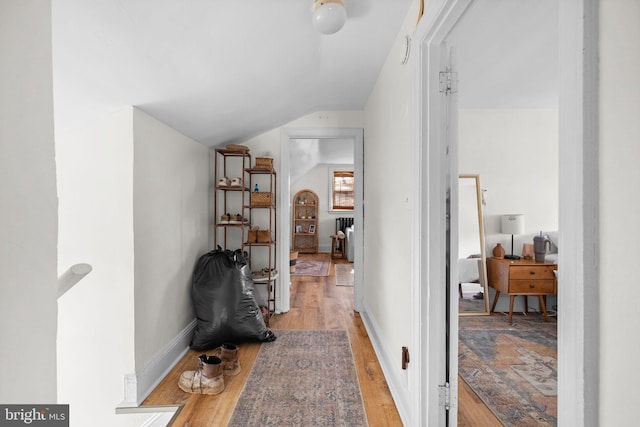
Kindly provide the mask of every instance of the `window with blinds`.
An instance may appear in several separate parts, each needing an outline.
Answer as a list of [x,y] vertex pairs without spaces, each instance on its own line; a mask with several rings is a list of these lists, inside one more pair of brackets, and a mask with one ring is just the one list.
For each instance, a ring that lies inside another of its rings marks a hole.
[[334,170],[332,173],[332,210],[354,210],[354,202],[355,198],[354,187],[354,171]]

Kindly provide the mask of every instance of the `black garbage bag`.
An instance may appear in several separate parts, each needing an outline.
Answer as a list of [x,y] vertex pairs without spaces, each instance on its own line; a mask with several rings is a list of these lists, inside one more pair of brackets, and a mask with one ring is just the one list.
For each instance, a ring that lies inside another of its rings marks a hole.
[[241,251],[223,250],[219,248],[201,256],[198,261],[194,271],[192,285],[192,298],[197,319],[197,323],[191,345],[192,350],[202,351],[214,348],[228,342],[233,343],[256,341],[261,342],[272,341],[277,338],[266,326],[259,307],[255,300],[253,282],[251,272]]

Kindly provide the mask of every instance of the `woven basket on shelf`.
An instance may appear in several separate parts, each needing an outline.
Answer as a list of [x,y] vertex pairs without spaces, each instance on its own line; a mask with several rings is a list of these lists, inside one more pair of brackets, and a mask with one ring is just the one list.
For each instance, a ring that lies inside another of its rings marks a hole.
[[273,159],[269,157],[256,157],[255,162],[255,168],[258,169],[266,169],[268,170],[273,169]]
[[272,238],[271,233],[269,230],[258,230],[257,233],[257,243],[268,243],[272,242]]
[[272,202],[271,196],[271,192],[252,192],[251,195],[251,205],[254,206],[270,206]]
[[272,240],[272,236],[270,230],[262,230],[257,227],[252,227],[248,232],[247,243],[270,243]]

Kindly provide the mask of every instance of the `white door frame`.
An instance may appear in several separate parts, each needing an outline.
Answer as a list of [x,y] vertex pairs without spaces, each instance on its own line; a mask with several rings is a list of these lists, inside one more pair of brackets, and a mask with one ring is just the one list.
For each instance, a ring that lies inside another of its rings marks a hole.
[[[286,312],[290,310],[290,296],[289,251],[291,239],[291,221],[290,217],[291,205],[290,182],[290,164],[289,153],[291,140],[300,139],[351,139],[354,143],[354,171],[355,185],[354,234],[354,309],[359,312],[363,310],[363,279],[364,239],[363,202],[364,192],[363,161],[364,157],[363,148],[363,128],[282,128],[281,132],[280,169],[280,182],[278,207],[280,214],[278,239],[280,243],[280,285],[276,303],[279,311]],[[321,184],[326,186],[326,181]]]
[[[589,0],[559,0],[560,55],[559,156],[560,167],[559,178],[559,236],[561,249],[559,253],[558,338],[558,425],[598,426],[598,362],[598,277],[597,258],[598,228],[598,97],[597,53],[598,43],[598,2]],[[446,222],[443,214],[446,201],[442,190],[448,168],[458,169],[442,163],[445,156],[442,144],[443,118],[438,108],[439,100],[438,74],[443,65],[444,40],[472,0],[431,0],[414,34],[411,51],[416,53],[413,59],[412,82],[413,97],[412,104],[412,180],[416,185],[412,192],[413,206],[411,219],[413,228],[411,273],[412,287],[412,344],[418,351],[413,358],[415,373],[410,381],[412,425],[443,425],[439,397],[443,376],[442,345],[445,333],[443,296],[445,279],[444,233]],[[449,159],[457,163],[455,155]]]
[[[452,156],[447,156],[447,147],[443,142],[446,135],[446,117],[439,89],[439,72],[445,69],[448,55],[444,41],[468,5],[471,0],[441,0],[430,3],[413,37],[412,51],[417,53],[413,58],[412,83],[412,178],[413,185],[412,234],[411,251],[412,255],[411,272],[412,292],[412,347],[419,350],[411,363],[416,371],[410,378],[412,425],[446,425],[446,414],[440,402],[440,390],[445,381],[446,357],[445,351],[446,335],[446,252],[446,202],[447,174],[457,170],[457,163],[451,164]],[[453,397],[451,412],[456,412],[457,381],[454,377],[449,396]],[[457,376],[456,366],[452,375]]]
[[560,60],[559,133],[559,239],[561,248],[559,252],[558,326],[558,425],[578,425],[590,427],[599,425],[599,320],[598,245],[599,241],[598,210],[599,201],[598,134],[599,113],[598,54],[598,40],[599,0],[559,0]]

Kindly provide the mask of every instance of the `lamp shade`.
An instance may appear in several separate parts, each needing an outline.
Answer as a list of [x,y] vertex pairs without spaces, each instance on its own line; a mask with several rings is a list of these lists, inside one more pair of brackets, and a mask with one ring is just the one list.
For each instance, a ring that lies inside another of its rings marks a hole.
[[501,215],[501,233],[506,234],[516,235],[524,233],[524,214],[510,214],[506,215]]
[[313,5],[312,9],[313,11],[312,18],[313,24],[317,31],[323,34],[333,34],[340,30],[344,25],[347,17],[346,10],[341,0],[316,0]]

